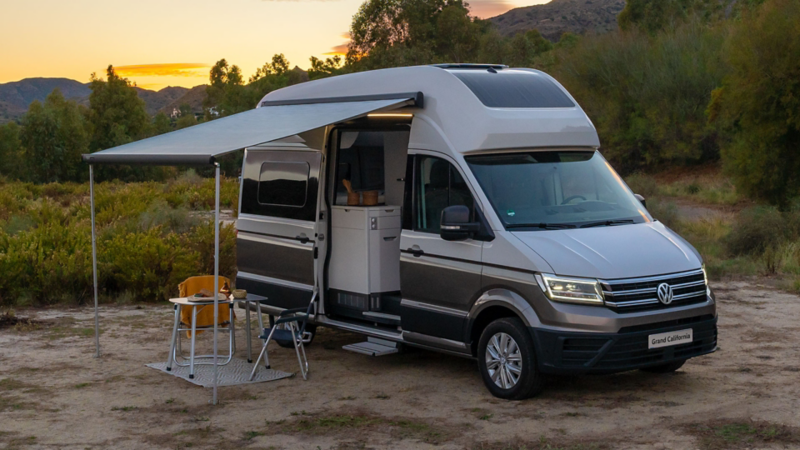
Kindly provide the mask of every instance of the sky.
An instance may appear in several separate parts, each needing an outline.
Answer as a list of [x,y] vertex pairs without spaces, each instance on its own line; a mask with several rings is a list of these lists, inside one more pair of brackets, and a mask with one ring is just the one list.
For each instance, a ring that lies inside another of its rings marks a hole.
[[[113,65],[118,73],[144,88],[157,90],[167,86],[190,87],[207,83],[209,67],[222,58],[240,67],[246,79],[277,53],[283,53],[293,65],[308,69],[310,56],[326,57],[346,48],[349,25],[362,0],[139,0],[133,1],[107,0],[0,0],[0,83],[35,77],[62,77],[88,82],[93,72],[104,78],[106,66]],[[515,7],[546,3],[550,0],[475,0],[469,2],[473,15],[483,18],[495,16]]]

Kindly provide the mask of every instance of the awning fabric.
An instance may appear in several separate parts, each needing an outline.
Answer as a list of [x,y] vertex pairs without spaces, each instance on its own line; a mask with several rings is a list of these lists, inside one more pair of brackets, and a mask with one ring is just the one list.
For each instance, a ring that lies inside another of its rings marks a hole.
[[97,152],[83,155],[83,160],[91,164],[145,164],[168,165],[197,165],[213,163],[215,157],[247,147],[278,140],[310,130],[355,118],[379,110],[392,109],[414,103],[414,97],[358,101],[344,99],[340,102],[333,102],[265,106],[172,132]]

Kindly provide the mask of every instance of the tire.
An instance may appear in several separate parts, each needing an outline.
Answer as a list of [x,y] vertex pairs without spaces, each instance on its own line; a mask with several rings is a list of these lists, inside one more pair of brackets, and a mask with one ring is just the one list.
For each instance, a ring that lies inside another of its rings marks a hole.
[[[311,345],[316,333],[316,325],[307,324],[305,329],[305,333],[306,339],[304,339],[303,345],[307,346]],[[287,348],[294,348],[294,343],[289,340],[281,340],[275,339],[275,341],[280,347]]]
[[656,366],[639,369],[642,371],[650,373],[663,374],[675,372],[679,369],[685,364],[686,360],[680,360]]
[[[544,377],[538,370],[535,354],[533,338],[520,319],[516,318],[501,318],[490,323],[482,332],[478,348],[478,363],[483,380],[487,388],[494,397],[510,400],[521,400],[536,395],[543,390],[545,382]],[[515,369],[519,371],[515,381]],[[509,342],[509,337],[514,342]]]

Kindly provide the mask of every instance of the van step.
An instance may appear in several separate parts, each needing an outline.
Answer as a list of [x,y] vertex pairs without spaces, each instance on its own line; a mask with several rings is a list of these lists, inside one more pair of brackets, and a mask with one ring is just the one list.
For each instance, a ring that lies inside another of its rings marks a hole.
[[368,337],[368,341],[359,343],[346,345],[342,347],[345,351],[346,350],[371,356],[381,356],[396,353],[398,352],[398,343],[378,338]]

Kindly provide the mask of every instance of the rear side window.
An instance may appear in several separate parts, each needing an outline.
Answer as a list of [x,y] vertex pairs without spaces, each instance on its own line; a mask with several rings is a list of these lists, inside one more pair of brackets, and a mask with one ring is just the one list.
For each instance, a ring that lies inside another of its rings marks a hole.
[[572,101],[558,86],[545,76],[535,72],[508,70],[501,70],[494,72],[479,70],[455,70],[451,72],[472,91],[485,106],[499,108],[545,108],[574,107],[575,105]]
[[260,205],[271,206],[280,206],[301,208],[306,205],[310,165],[305,162],[275,162],[267,161],[262,164],[259,179],[257,198]]
[[245,158],[242,175],[241,213],[246,214],[307,221],[314,221],[316,215],[320,154],[313,152],[298,152],[277,150],[271,151],[250,151]]

